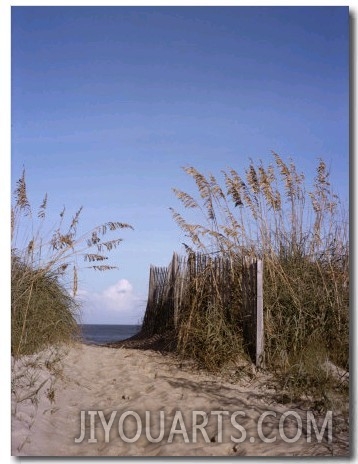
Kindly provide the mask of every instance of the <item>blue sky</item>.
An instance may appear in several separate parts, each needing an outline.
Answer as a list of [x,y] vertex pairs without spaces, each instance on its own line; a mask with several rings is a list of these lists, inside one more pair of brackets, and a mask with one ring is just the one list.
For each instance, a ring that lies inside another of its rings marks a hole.
[[12,185],[25,165],[30,199],[39,205],[44,193],[48,193],[53,220],[65,204],[70,214],[83,204],[82,228],[88,229],[109,219],[131,223],[136,230],[122,234],[125,240],[113,257],[120,270],[103,274],[83,272],[80,284],[84,302],[83,321],[99,323],[136,323],[142,316],[145,306],[150,264],[167,265],[174,250],[181,251],[182,235],[173,221],[168,207],[179,206],[170,188],[191,189],[191,183],[180,167],[191,165],[206,173],[217,173],[231,166],[242,173],[249,159],[268,161],[272,149],[287,159],[290,155],[309,180],[318,157],[323,157],[331,168],[333,185],[344,201],[348,198],[349,154],[349,51],[348,8],[340,7],[66,7],[12,7]]

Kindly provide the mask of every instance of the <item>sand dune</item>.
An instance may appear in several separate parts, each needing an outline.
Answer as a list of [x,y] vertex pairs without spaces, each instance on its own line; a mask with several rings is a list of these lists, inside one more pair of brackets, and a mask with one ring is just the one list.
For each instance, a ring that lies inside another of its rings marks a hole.
[[[155,352],[92,346],[78,344],[70,348],[61,362],[43,363],[41,370],[31,365],[32,357],[23,358],[13,366],[16,379],[14,383],[12,429],[12,455],[24,456],[186,456],[190,455],[213,456],[344,455],[348,454],[348,422],[336,412],[332,415],[332,440],[330,440],[330,416],[324,415],[307,416],[307,407],[302,404],[279,404],[275,398],[274,391],[267,387],[267,378],[262,374],[253,377],[244,372],[237,383],[221,380],[204,373],[197,373],[173,359]],[[314,429],[315,424],[323,440],[318,442]],[[85,428],[81,431],[81,413],[85,420]],[[307,440],[311,428],[311,443]],[[323,420],[327,419],[326,426],[322,428]]]

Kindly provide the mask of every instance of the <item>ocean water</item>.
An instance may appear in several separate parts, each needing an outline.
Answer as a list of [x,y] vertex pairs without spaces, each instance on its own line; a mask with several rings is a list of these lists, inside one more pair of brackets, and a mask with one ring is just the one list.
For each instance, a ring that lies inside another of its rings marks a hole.
[[84,343],[98,344],[98,345],[121,340],[128,338],[134,335],[140,331],[141,325],[112,325],[90,324],[81,324],[82,335]]

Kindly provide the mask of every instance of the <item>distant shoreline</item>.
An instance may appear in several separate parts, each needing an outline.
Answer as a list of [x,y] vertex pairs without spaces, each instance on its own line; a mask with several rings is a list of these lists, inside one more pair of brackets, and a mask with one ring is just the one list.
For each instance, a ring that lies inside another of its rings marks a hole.
[[87,343],[99,345],[105,345],[112,342],[118,342],[124,339],[130,338],[141,330],[141,325],[135,324],[136,325],[124,324],[79,324],[81,332],[82,339]]

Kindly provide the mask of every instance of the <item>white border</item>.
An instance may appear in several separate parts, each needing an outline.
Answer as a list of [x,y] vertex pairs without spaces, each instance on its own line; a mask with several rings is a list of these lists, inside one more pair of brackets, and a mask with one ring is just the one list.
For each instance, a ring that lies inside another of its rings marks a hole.
[[[11,6],[349,6],[352,20],[355,25],[356,10],[352,1],[347,2],[337,1],[317,1],[313,2],[297,0],[293,3],[278,0],[274,3],[267,1],[256,2],[227,0],[222,2],[214,1],[176,1],[170,2],[141,0],[119,2],[114,0],[81,2],[81,1],[62,0],[52,1],[39,0],[30,2],[15,0],[0,0],[0,68],[1,72],[0,87],[0,100],[1,104],[0,121],[1,150],[0,157],[0,199],[1,203],[0,214],[0,258],[0,283],[1,305],[0,318],[2,350],[0,369],[5,378],[1,383],[1,396],[3,404],[1,406],[2,417],[0,422],[1,444],[0,450],[1,462],[21,462],[21,458],[11,458],[10,437],[10,420],[11,416],[10,403],[10,372],[11,368],[10,357],[10,275],[9,269],[10,253],[10,168],[11,138],[10,134],[11,120]],[[351,185],[352,193],[351,206],[357,217],[355,187]],[[356,67],[354,55],[351,65],[355,70],[351,69],[351,76],[356,77]],[[351,96],[352,114],[355,113],[354,91]],[[357,179],[358,164],[355,160],[353,178]],[[357,133],[357,125],[355,116],[351,130]],[[356,34],[354,31],[352,47],[356,51]],[[355,316],[353,330],[357,335],[357,316]],[[178,463],[191,461],[190,459],[178,459],[174,461]],[[68,462],[78,462],[78,460],[69,458],[62,458]],[[356,442],[355,437],[351,437],[351,443],[356,449]],[[40,460],[26,458],[26,462],[35,462]],[[131,460],[121,457],[121,462],[131,462]],[[357,227],[352,220],[351,226],[355,232]],[[42,458],[40,462],[48,462],[51,460]],[[351,153],[351,160],[355,159],[355,153]],[[354,137],[351,150],[355,149]],[[355,308],[351,307],[351,314],[355,313]],[[350,258],[356,262],[355,255]],[[233,458],[225,461],[234,462]],[[273,463],[276,459],[268,459]],[[351,301],[354,305],[355,298]],[[351,83],[355,88],[355,82]],[[351,285],[356,287],[355,282]],[[143,458],[141,462],[147,461]]]

